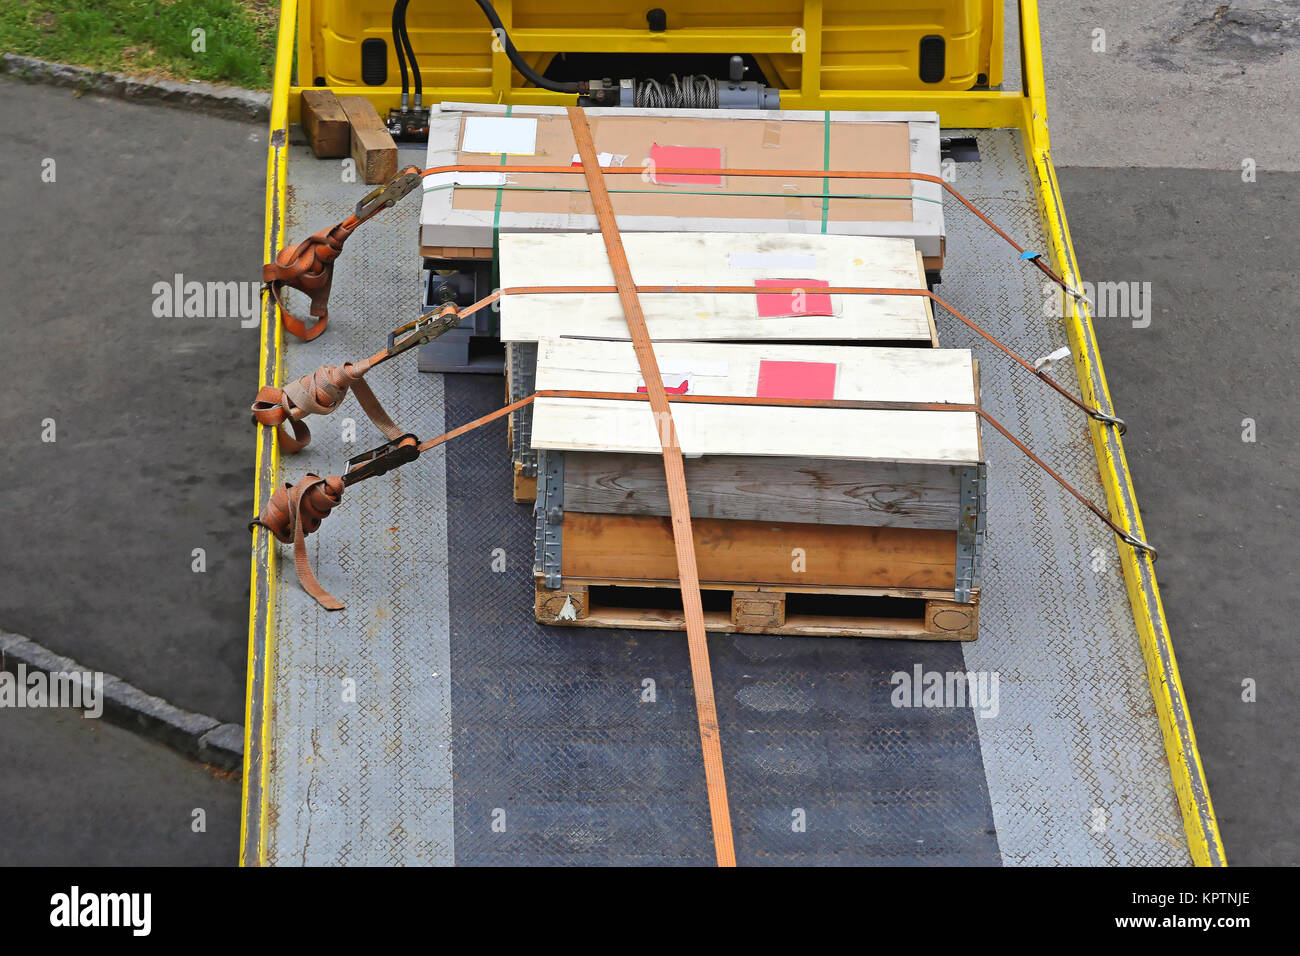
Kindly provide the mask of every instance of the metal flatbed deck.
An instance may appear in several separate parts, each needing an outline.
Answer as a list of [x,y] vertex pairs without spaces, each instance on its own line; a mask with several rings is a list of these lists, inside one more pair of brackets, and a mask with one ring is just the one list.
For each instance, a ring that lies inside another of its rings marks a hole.
[[[503,423],[495,422],[424,455],[416,464],[354,487],[308,547],[322,583],[348,603],[345,612],[324,613],[298,588],[287,553],[261,532],[254,534],[242,861],[247,864],[713,863],[714,850],[684,634],[542,627],[532,622],[532,509],[512,502]],[[979,640],[963,644],[718,634],[708,637],[737,857],[742,864],[1223,864],[1223,854],[1151,566],[998,435],[987,434],[988,504]],[[1019,92],[819,91],[811,78],[791,98],[803,108],[937,109],[952,135],[976,136],[981,161],[957,164],[955,187],[1028,249],[1041,252],[1070,283],[1079,279],[1050,160],[1034,0],[1020,0]],[[1048,318],[1043,277],[956,203],[947,202],[948,246],[940,295],[1021,354],[1034,358],[1068,344],[1072,355],[1052,375],[1104,410],[1111,410],[1086,308]],[[273,384],[374,351],[388,330],[417,313],[416,203],[406,202],[351,238],[335,276],[330,332],[312,343],[283,341],[273,300],[263,297],[262,382]],[[1131,533],[1144,535],[1118,434],[1083,414],[938,309],[940,344],[976,351],[985,408]],[[268,161],[267,253],[341,218],[364,190],[288,138],[298,88],[290,84],[295,4],[282,22]],[[408,356],[367,378],[397,422],[426,439],[501,406],[502,383],[491,377],[421,374]],[[315,440],[306,453],[281,461],[269,428],[258,433],[257,506],[281,480],[340,471],[346,458],[380,441],[352,403],[314,426]],[[980,716],[970,707],[893,707],[892,674],[974,672],[999,678],[996,715]],[[515,87],[515,102],[559,102],[554,94]],[[355,443],[340,440],[348,416],[357,423]],[[420,165],[422,146],[400,158]]]
[[[712,847],[684,635],[544,628],[531,620],[532,514],[512,501],[503,423],[494,423],[421,458],[416,465],[355,487],[308,548],[322,582],[345,598],[347,610],[326,614],[298,586],[289,560],[276,561],[273,652],[262,758],[268,766],[261,853],[268,864],[611,863],[710,863]],[[751,863],[1179,864],[1190,859],[1113,535],[1010,445],[993,434],[986,439],[990,487],[980,640],[968,645],[729,635],[709,638],[739,862]],[[410,202],[352,239],[336,275],[329,334],[284,348],[283,380],[371,351],[387,329],[417,312],[416,204]],[[952,210],[942,295],[1023,355],[1043,355],[1067,343],[1062,321],[1045,318],[1042,279],[972,216]],[[986,407],[1091,498],[1104,500],[1085,417],[956,321],[937,315],[942,344],[977,350]],[[396,421],[425,438],[500,407],[501,383],[493,378],[419,373],[411,356],[386,365],[370,379]],[[1018,130],[952,131],[977,136],[981,161],[959,165],[957,188],[1030,249],[1045,243]],[[303,146],[289,146],[287,235],[301,235],[337,218],[359,191]],[[972,708],[893,708],[890,674],[925,670],[997,673],[998,714],[978,717]],[[381,440],[353,406],[318,424],[310,449],[279,464],[285,476],[337,473],[346,457]],[[357,418],[355,444],[340,440],[344,417]],[[654,702],[642,701],[646,680],[653,681]],[[801,809],[807,830],[791,827]]]

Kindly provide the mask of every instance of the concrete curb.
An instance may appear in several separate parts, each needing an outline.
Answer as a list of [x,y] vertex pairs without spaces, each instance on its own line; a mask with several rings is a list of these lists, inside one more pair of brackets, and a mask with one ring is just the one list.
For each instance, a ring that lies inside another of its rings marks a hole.
[[[183,710],[162,699],[148,694],[112,675],[103,674],[103,719],[161,742],[192,758],[226,771],[240,771],[243,760],[243,727],[238,724],[222,723],[211,717]],[[27,673],[94,672],[70,658],[63,657],[20,635],[0,630],[0,669],[16,675],[18,666],[23,665]]]
[[269,94],[234,87],[195,82],[144,79],[6,53],[0,63],[0,72],[31,82],[38,82],[111,96],[130,101],[175,107],[232,119],[259,122],[268,122],[271,98]]

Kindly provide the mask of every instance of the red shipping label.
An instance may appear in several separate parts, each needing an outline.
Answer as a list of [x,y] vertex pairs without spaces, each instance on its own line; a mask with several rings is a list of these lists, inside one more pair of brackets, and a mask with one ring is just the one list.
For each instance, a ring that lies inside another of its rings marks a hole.
[[[699,168],[722,169],[722,152],[721,148],[705,147],[664,146],[657,144],[652,144],[649,157],[654,169],[663,168]],[[667,184],[722,185],[722,176],[670,174],[651,173],[655,184]]]
[[808,399],[833,399],[837,366],[833,363],[760,360],[757,390],[757,397]]
[[[757,294],[759,317],[833,316],[831,297],[828,293],[792,292]],[[801,278],[785,279],[755,279],[756,288],[796,288],[805,290],[830,287],[827,280]]]
[[[668,385],[669,379],[663,379],[665,394],[683,395],[687,394],[689,390],[689,380],[682,380],[679,386]],[[648,393],[648,387],[645,385],[640,385],[636,388],[638,393]]]

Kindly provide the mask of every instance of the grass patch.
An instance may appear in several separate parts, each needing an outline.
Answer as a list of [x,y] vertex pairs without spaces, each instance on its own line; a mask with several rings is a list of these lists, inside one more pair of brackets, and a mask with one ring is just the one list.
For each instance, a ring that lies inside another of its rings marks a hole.
[[278,21],[278,5],[268,0],[169,0],[0,0],[0,50],[97,69],[160,78],[201,80],[263,90],[270,88],[274,64],[275,35]]

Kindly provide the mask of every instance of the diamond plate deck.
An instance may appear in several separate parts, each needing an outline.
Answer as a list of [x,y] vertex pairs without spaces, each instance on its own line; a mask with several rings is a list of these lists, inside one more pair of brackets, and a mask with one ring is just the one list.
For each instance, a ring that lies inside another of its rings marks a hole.
[[[325,613],[299,590],[289,560],[278,564],[268,836],[270,863],[623,863],[712,864],[713,852],[684,635],[541,627],[531,620],[532,514],[511,500],[503,422],[496,422],[388,476],[356,486],[309,546],[319,577],[349,608]],[[724,635],[709,637],[738,856],[742,864],[1186,863],[1187,850],[1112,535],[994,433],[987,435],[988,522],[979,642],[966,645]],[[330,330],[317,342],[287,344],[285,378],[374,350],[386,330],[417,309],[416,205],[400,205],[351,238],[336,275]],[[1026,356],[1042,355],[1066,342],[1060,322],[1043,318],[1039,277],[966,214],[952,211],[942,295]],[[951,319],[937,315],[942,344],[976,349],[988,409],[1088,494],[1102,498],[1083,416]],[[481,377],[419,374],[409,356],[377,371],[370,381],[396,421],[426,437],[500,406],[501,384]],[[977,131],[983,162],[958,165],[956,186],[1031,248],[1043,240],[1017,132]],[[999,674],[999,714],[978,718],[970,707],[894,707],[890,676],[919,665],[928,672],[985,671]],[[295,147],[290,161],[289,236],[294,239],[340,218],[364,187],[338,181],[338,167]],[[381,440],[351,401],[344,412],[316,421],[314,446],[282,463],[288,479],[309,470],[336,474],[346,457]],[[356,419],[356,443],[340,441],[341,417]],[[342,700],[344,678],[356,680],[356,703]]]
[[[348,606],[342,612],[324,612],[299,587],[287,549],[278,563],[267,861],[271,864],[439,864],[453,860],[447,599],[447,554],[442,450],[437,449],[407,468],[352,487],[321,533],[308,538],[308,550],[321,581]],[[418,203],[405,203],[388,210],[351,237],[336,269],[329,331],[311,343],[285,338],[285,380],[291,380],[319,366],[364,357],[383,344],[383,333],[419,313],[419,262],[412,237],[418,225]],[[287,234],[295,239],[341,219],[367,187],[341,181],[340,163],[316,161],[306,147],[294,146],[290,152]],[[313,442],[302,454],[282,457],[281,470],[287,481],[306,473],[339,474],[347,457],[384,442],[351,396],[336,415],[312,420]],[[422,437],[442,432],[442,377],[418,374],[412,353],[378,369],[367,378],[393,419]],[[341,440],[348,418],[355,427],[355,442]],[[346,681],[354,681],[355,701],[345,700]],[[403,161],[420,162],[419,153],[404,150]]]
[[[1113,534],[997,433],[985,429],[988,481],[980,640],[962,647],[970,670],[999,672],[1001,703],[999,716],[977,721],[1002,854],[1009,864],[1188,864],[1190,860]],[[1019,353],[1032,359],[1068,344],[1062,321],[1045,316],[1045,279],[971,215],[948,216],[948,250],[940,295]],[[987,410],[1093,501],[1105,502],[1085,416],[938,308],[935,319],[943,346],[973,348],[981,359],[982,398]],[[954,186],[1029,250],[1045,250],[1045,241],[1018,131],[953,131],[977,136],[982,162],[957,165]],[[1078,392],[1066,362],[1053,372]]]
[[[544,627],[532,621],[532,509],[511,501],[508,475],[499,465],[505,425],[498,423],[466,436],[449,446],[447,500],[451,566],[459,569],[451,588],[456,851],[457,863],[713,864],[714,858],[686,643],[683,633]],[[972,714],[969,709],[897,709],[889,706],[889,677],[899,653],[869,641],[717,635],[709,639],[739,864],[999,862]],[[447,427],[479,416],[499,404],[499,386],[449,376]],[[908,644],[907,659],[941,671],[962,669],[959,649]],[[491,571],[494,548],[505,554],[505,571]],[[504,819],[505,831],[492,830],[493,819]]]

